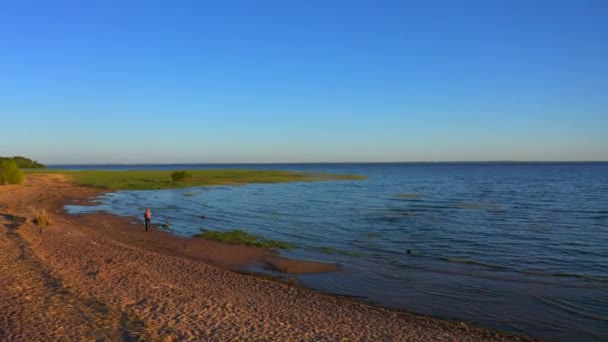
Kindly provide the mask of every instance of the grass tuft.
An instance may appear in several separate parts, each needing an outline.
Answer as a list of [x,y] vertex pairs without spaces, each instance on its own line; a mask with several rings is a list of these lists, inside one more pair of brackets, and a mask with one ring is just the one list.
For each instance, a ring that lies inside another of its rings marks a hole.
[[51,219],[49,214],[47,213],[45,209],[41,209],[43,210],[37,212],[33,220],[34,224],[38,225],[39,226],[48,226],[52,224],[53,223]]

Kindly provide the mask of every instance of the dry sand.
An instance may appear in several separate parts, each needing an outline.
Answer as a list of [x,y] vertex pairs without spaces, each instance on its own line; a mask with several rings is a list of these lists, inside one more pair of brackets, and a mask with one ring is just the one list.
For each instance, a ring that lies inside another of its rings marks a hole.
[[[0,186],[0,341],[86,340],[117,340],[284,341],[527,341],[532,339],[449,321],[382,308],[348,299],[323,294],[291,284],[234,271],[256,260],[281,270],[296,273],[334,270],[336,265],[291,261],[279,258],[273,253],[262,249],[231,245],[198,239],[182,239],[157,230],[145,234],[142,226],[130,224],[130,219],[103,214],[71,216],[63,213],[64,203],[84,203],[87,198],[100,194],[102,190],[71,185],[58,175],[30,175],[23,186]],[[31,222],[36,212],[42,208],[51,213],[53,224],[40,229]]]

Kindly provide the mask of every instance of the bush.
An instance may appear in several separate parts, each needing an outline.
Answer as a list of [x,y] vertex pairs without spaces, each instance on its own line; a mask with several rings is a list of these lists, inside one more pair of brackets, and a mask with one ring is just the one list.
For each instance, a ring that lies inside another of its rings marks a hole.
[[10,159],[6,160],[3,160],[0,166],[0,184],[20,184],[23,182],[24,178],[23,172],[19,169],[15,161]]
[[33,220],[34,223],[39,226],[47,226],[52,224],[52,220],[44,208],[42,210],[38,212]]
[[192,179],[192,174],[186,171],[176,171],[171,174],[172,179],[174,182],[181,181],[186,181]]

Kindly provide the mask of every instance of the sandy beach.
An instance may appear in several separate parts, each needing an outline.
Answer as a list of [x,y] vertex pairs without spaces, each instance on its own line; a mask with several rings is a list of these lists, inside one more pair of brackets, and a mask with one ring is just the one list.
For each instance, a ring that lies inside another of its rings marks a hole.
[[[7,185],[0,187],[0,320],[0,341],[70,340],[86,340],[233,341],[238,340],[309,341],[529,341],[533,339],[446,320],[378,307],[353,300],[316,292],[300,286],[237,271],[254,262],[288,273],[326,272],[336,270],[336,265],[282,259],[271,251],[258,248],[232,245],[197,238],[189,239],[179,238],[155,228],[149,233],[143,232],[143,225],[131,223],[132,219],[103,214],[70,216],[63,212],[63,204],[81,204],[104,190],[73,185],[59,175],[30,175],[22,186]],[[32,222],[36,212],[43,209],[50,213],[53,224],[40,228]]]

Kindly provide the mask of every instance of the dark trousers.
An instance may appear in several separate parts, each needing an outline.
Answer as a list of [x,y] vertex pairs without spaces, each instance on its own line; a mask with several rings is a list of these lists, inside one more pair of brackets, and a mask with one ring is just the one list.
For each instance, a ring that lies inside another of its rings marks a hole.
[[151,226],[151,224],[150,219],[146,218],[145,219],[145,231],[146,231],[150,230]]

